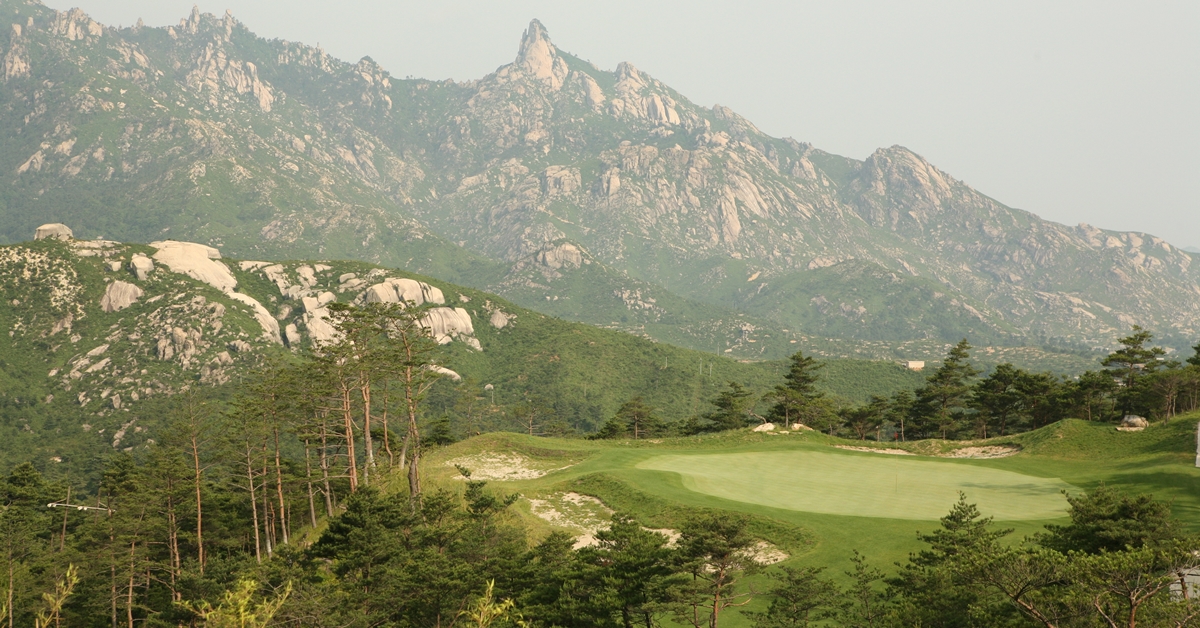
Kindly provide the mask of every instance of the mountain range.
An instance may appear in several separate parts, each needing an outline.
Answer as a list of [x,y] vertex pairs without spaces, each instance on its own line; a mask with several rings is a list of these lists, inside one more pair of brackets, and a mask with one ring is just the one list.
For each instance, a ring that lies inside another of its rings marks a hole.
[[768,136],[726,106],[703,107],[626,62],[606,71],[558,48],[536,19],[522,36],[515,61],[470,82],[397,79],[369,58],[348,64],[304,43],[262,39],[232,17],[193,12],[174,26],[111,28],[77,10],[55,11],[35,1],[1,0],[0,7],[13,21],[0,37],[3,67],[0,101],[0,241],[21,242],[41,223],[65,222],[81,236],[135,242],[171,239],[201,242],[240,259],[354,259],[392,266],[493,292],[544,313],[632,332],[684,346],[743,357],[778,357],[807,342],[864,343],[893,358],[907,342],[940,348],[962,337],[997,347],[1050,346],[1086,352],[1110,347],[1135,324],[1152,329],[1168,347],[1182,348],[1196,341],[1200,270],[1192,255],[1153,235],[1058,224],[990,199],[902,146],[883,147],[863,160],[842,157],[793,139]]

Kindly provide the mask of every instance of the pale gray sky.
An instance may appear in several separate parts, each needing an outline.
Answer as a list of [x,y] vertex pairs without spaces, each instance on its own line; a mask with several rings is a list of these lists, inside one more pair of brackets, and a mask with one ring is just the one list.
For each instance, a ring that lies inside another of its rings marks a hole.
[[[289,0],[200,0],[201,11],[222,14],[227,9],[259,35],[320,44],[331,54],[351,62],[369,55],[397,77],[474,79],[513,59],[520,36],[531,17],[542,20],[556,45],[609,70],[627,60],[699,103],[728,105],[774,136],[790,136],[829,151],[861,159],[878,147],[901,144],[923,155],[940,168],[1002,202],[1060,222],[1150,232],[1182,246],[1200,246],[1200,4],[1187,0],[1133,2],[1108,0],[971,2],[926,0],[853,2],[616,0],[584,3],[544,0],[469,1],[465,0]],[[194,0],[76,0],[95,20],[125,26],[142,17],[148,25],[167,25],[188,14]],[[47,0],[52,7],[68,8],[63,0]]]

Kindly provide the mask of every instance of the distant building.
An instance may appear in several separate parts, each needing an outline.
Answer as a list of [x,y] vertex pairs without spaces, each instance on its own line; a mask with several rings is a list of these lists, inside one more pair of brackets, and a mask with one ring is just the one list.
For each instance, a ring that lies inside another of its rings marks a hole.
[[920,371],[924,369],[925,365],[925,361],[906,361],[902,360],[898,363],[909,370],[916,371]]

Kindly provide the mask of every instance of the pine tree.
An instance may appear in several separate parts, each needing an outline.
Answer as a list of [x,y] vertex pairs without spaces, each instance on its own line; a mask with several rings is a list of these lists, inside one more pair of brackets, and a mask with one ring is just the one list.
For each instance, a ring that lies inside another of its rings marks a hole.
[[1159,367],[1159,359],[1166,354],[1162,348],[1147,346],[1153,338],[1153,333],[1135,325],[1130,336],[1118,340],[1123,347],[1105,357],[1102,364],[1114,378],[1120,381],[1121,388],[1117,396],[1122,414],[1129,414],[1137,412],[1145,412],[1140,383],[1144,375],[1155,372]]
[[916,391],[916,402],[914,406],[914,417],[927,429],[933,427],[940,431],[943,439],[947,438],[949,431],[954,427],[964,410],[971,393],[970,380],[980,372],[968,362],[971,345],[964,338],[949,351],[943,365],[927,378],[927,384]]
[[818,371],[825,366],[811,357],[804,356],[802,351],[798,351],[789,358],[790,362],[788,373],[784,376],[785,382],[775,387],[772,395],[776,401],[770,413],[772,420],[783,423],[789,430],[792,423],[806,420],[811,421],[814,407],[825,394],[816,388],[816,383],[819,379]]

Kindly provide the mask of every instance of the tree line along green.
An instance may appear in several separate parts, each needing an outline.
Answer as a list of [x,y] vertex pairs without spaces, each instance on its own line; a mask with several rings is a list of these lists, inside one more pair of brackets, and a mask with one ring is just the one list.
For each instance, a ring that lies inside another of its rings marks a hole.
[[1153,333],[1135,326],[1130,336],[1119,339],[1120,347],[1101,360],[1102,369],[1090,370],[1075,377],[1027,371],[1004,362],[985,375],[970,362],[971,345],[964,339],[950,349],[941,365],[915,390],[901,390],[888,397],[873,394],[867,403],[853,404],[826,394],[818,385],[824,364],[800,351],[791,356],[783,382],[759,397],[734,380],[710,402],[713,409],[680,422],[668,423],[657,418],[641,397],[630,400],[592,437],[617,438],[695,434],[736,429],[771,422],[786,430],[798,425],[860,440],[901,441],[929,438],[990,438],[1036,429],[1066,418],[1079,418],[1091,421],[1119,421],[1131,416],[1166,421],[1179,414],[1200,409],[1200,343],[1194,347],[1195,354],[1183,362],[1167,359],[1164,349],[1151,345]]

